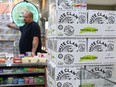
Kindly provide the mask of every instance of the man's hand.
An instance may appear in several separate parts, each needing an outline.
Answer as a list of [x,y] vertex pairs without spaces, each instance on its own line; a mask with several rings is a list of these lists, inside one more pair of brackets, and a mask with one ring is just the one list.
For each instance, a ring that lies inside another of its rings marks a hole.
[[10,23],[6,25],[10,28],[11,28],[19,30],[19,27],[17,25],[13,23]]

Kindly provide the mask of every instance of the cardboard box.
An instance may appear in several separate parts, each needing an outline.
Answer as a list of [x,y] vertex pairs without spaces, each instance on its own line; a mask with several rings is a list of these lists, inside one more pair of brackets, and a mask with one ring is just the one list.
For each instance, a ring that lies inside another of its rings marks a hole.
[[53,14],[52,13],[56,10],[56,0],[49,0],[48,4],[49,2],[49,16]]
[[115,52],[116,50],[116,39],[114,38],[102,38],[98,39],[94,38],[95,39],[88,39],[88,52]]
[[87,0],[64,0],[62,1],[56,0],[56,5],[57,9],[62,10],[87,10]]
[[[116,73],[114,72],[115,71],[115,68],[113,64],[104,64],[104,65],[84,65],[84,69],[85,69],[85,76],[84,77],[85,77],[85,79],[89,79],[90,80],[90,79],[101,79],[101,77],[103,77],[103,78],[113,78],[114,77],[114,73]],[[86,71],[87,69],[88,71]],[[94,74],[96,74],[95,76]],[[88,72],[88,71],[90,71]],[[93,73],[95,73],[93,74]],[[100,76],[102,76],[100,77]],[[91,72],[91,73],[90,73]]]
[[[94,65],[84,65],[84,72],[83,70],[84,74],[84,79],[82,80],[82,84],[83,86],[81,87],[85,86],[83,87],[88,87],[88,85],[92,85],[96,87],[113,87],[114,85],[114,83],[110,82],[111,81],[114,81],[115,77],[115,69],[114,64],[108,64],[98,65],[92,64]],[[107,79],[111,80],[110,81],[107,80]]]
[[61,66],[56,66],[56,64],[51,61],[49,62],[48,60],[47,67],[48,73],[50,76],[54,81],[78,81],[76,82],[80,81],[80,66],[70,66],[66,67],[68,66],[62,67],[64,66],[59,67]]
[[6,14],[0,14],[0,28],[4,28],[3,29],[7,28],[8,30],[7,24],[10,23],[11,23],[11,19],[10,15]]
[[23,58],[22,59],[22,63],[38,63],[39,62],[39,58],[27,57]]
[[59,52],[86,52],[86,46],[87,48],[86,43],[86,39],[84,38],[49,38],[47,44],[47,48],[54,51]]
[[46,63],[48,58],[38,58],[40,63]]
[[48,19],[49,21],[49,25],[48,23],[49,27],[54,24],[71,24],[75,25],[80,24],[87,24],[87,11],[59,11],[57,10],[53,12],[52,13],[49,17]]
[[80,81],[66,81],[64,80],[60,81],[56,81],[52,79],[47,70],[47,87],[80,87],[77,85],[80,85]]
[[59,10],[59,11],[63,10],[64,11],[68,10],[69,11],[70,10],[81,11],[79,10],[83,11],[87,10],[87,0],[49,0],[49,15],[51,15],[54,11]]
[[61,52],[49,51],[48,49],[49,57],[48,55],[49,59],[48,57],[49,60],[54,62],[57,66],[69,66],[84,65],[99,64],[115,64],[116,62],[115,63],[116,55],[115,57],[116,52],[75,52],[69,53],[65,52]]
[[116,11],[102,10],[88,10],[88,24],[116,24]]
[[85,80],[83,78],[81,85],[82,83],[81,87],[113,87],[114,85],[115,84],[102,78],[98,79],[91,79],[87,80],[89,79]]
[[[73,87],[80,87],[79,85],[81,84],[82,87],[90,87],[91,84],[91,87],[112,87],[114,84],[104,79],[103,79],[104,77],[108,79],[110,78],[111,79],[113,75],[112,76],[113,72],[113,68],[114,69],[113,65],[85,65],[85,68],[91,72],[86,72],[88,71],[84,70],[80,73],[84,76],[81,78],[82,79],[77,81],[73,80],[75,81],[69,80],[70,81],[66,80],[62,80],[58,81],[53,79],[50,74],[49,70],[47,70],[47,83],[48,87],[59,87],[60,84],[60,87],[63,87],[64,84],[67,84]],[[92,74],[90,73],[95,73],[98,75]],[[60,75],[63,74],[63,70],[61,74],[60,72]],[[98,76],[99,74],[100,76],[100,77]],[[101,78],[102,76],[103,78]]]
[[0,33],[3,34],[19,34],[19,31],[18,31],[14,29],[4,29],[4,26],[3,29],[1,26],[0,28]]
[[116,25],[112,24],[55,24],[51,26],[50,26],[48,30],[49,31],[48,35],[50,36],[48,37],[87,37],[85,38],[90,37],[116,37]]
[[22,58],[13,58],[13,63],[16,64],[21,64],[22,62]]
[[48,28],[52,25],[57,23],[56,16],[56,12],[52,12],[52,13],[48,18]]
[[58,11],[56,12],[57,16],[56,14],[57,18],[56,16],[57,20],[57,23],[64,24],[87,24],[87,11]]

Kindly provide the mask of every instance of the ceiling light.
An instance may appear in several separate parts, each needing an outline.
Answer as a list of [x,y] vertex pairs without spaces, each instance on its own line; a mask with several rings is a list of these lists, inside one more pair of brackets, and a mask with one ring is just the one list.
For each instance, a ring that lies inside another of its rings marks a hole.
[[0,2],[3,2],[3,0],[0,0]]

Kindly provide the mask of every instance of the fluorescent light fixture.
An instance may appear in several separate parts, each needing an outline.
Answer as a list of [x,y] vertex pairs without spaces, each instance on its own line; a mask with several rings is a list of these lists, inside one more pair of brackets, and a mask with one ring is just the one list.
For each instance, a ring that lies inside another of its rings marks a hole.
[[45,24],[45,29],[48,29],[48,21],[46,21]]
[[0,2],[3,2],[3,0],[0,0]]

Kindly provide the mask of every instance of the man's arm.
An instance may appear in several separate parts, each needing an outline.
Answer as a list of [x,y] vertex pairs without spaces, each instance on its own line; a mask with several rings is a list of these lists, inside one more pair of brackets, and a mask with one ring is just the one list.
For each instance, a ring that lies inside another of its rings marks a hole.
[[35,54],[35,53],[37,49],[39,42],[39,38],[37,37],[33,37],[32,48],[32,54],[36,55]]
[[6,25],[10,28],[11,28],[19,30],[19,26],[15,25],[17,24],[11,23]]

